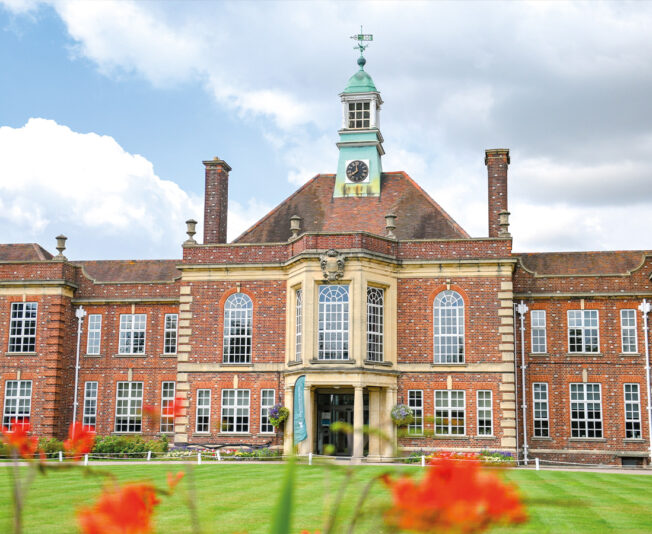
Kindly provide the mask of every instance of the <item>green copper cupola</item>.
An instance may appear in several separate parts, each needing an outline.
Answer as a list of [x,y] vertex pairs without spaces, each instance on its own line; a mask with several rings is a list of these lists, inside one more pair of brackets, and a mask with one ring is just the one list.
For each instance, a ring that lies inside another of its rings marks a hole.
[[371,77],[364,69],[366,62],[363,53],[366,47],[362,42],[373,40],[371,35],[361,34],[351,37],[359,41],[355,48],[360,50],[360,56],[357,61],[359,69],[349,80],[344,90],[340,95],[342,103],[343,122],[339,134],[339,160],[333,197],[363,197],[380,195],[381,157],[384,153],[382,135],[379,129],[379,113],[383,101]]

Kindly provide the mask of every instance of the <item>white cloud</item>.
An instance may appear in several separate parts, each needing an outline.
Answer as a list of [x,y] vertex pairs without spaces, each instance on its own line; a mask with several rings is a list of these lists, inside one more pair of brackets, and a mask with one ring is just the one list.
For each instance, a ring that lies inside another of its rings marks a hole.
[[272,209],[271,206],[252,197],[245,206],[235,201],[229,201],[227,237],[228,241],[232,241],[250,227]]
[[[51,120],[32,118],[22,128],[0,127],[0,136],[0,221],[4,242],[33,241],[49,246],[56,234],[81,235],[95,244],[97,257],[106,257],[106,249],[141,257],[154,250],[163,251],[170,256],[180,256],[180,243],[184,240],[185,220],[191,217],[198,218],[203,211],[201,199],[189,196],[175,183],[161,179],[155,174],[152,164],[142,156],[126,153],[113,138],[92,133],[78,133]],[[75,243],[72,237],[69,242],[73,258]]]

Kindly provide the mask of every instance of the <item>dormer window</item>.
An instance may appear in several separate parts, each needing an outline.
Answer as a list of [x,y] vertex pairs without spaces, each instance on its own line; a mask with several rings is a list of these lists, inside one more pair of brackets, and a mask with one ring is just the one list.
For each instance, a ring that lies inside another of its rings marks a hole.
[[348,129],[361,129],[370,127],[370,104],[369,100],[364,102],[350,102],[348,105],[349,112],[348,113]]

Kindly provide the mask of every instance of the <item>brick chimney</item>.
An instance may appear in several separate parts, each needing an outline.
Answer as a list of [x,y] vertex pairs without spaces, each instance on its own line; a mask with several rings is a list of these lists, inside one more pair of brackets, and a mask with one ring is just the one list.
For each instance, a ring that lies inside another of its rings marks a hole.
[[232,169],[226,162],[216,157],[213,160],[203,161],[205,168],[205,201],[204,224],[204,244],[211,244],[226,243],[227,239],[228,186],[228,174]]
[[508,166],[510,162],[509,149],[489,149],[485,151],[485,162],[488,172],[488,219],[489,237],[501,237],[500,212],[508,212],[507,181],[507,176]]

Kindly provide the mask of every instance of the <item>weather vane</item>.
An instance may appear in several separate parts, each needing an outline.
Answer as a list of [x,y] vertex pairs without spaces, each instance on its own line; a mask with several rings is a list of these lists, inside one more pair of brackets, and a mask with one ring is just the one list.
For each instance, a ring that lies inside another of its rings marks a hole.
[[364,34],[361,24],[360,33],[352,36],[350,38],[359,42],[354,46],[354,49],[359,49],[361,57],[363,57],[363,53],[369,45],[367,44],[363,44],[364,42],[373,41],[373,34]]

